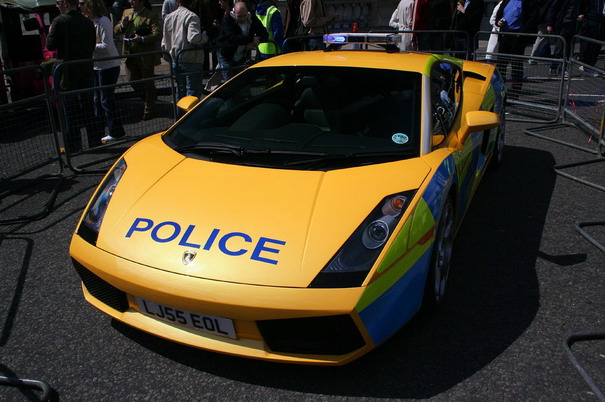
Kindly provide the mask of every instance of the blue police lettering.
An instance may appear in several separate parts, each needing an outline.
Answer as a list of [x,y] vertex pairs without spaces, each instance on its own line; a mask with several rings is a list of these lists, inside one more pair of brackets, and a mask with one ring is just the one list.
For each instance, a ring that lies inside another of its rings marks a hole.
[[260,256],[260,253],[264,251],[269,253],[273,253],[277,254],[280,250],[278,249],[266,247],[265,246],[266,243],[272,243],[280,245],[285,245],[286,243],[284,241],[276,240],[264,237],[261,237],[258,242],[252,254],[251,259],[267,263],[273,264],[277,264],[279,261],[266,258]]
[[[208,251],[212,249],[217,249],[222,253],[229,256],[241,256],[250,253],[250,259],[253,260],[274,265],[278,264],[277,255],[282,250],[273,246],[284,246],[287,242],[262,236],[255,242],[251,235],[241,232],[235,232],[221,233],[220,229],[214,227],[204,242],[203,250]],[[178,240],[178,245],[198,249],[202,248],[202,243],[197,243],[189,239],[195,239],[196,225],[188,225],[184,231],[179,223],[172,221],[165,221],[156,224],[153,220],[145,218],[136,218],[124,237],[131,238],[137,232],[143,233],[148,232],[150,237],[154,242],[161,243],[169,243]],[[245,244],[250,244],[250,247],[246,247]]]
[[[166,221],[168,222],[163,222],[157,225],[152,231],[151,236],[153,240],[157,242],[164,243],[170,242],[177,238],[180,233],[181,229],[178,223],[174,222]],[[172,234],[166,238],[159,238],[158,233],[164,226],[170,226],[174,228],[174,230]]]

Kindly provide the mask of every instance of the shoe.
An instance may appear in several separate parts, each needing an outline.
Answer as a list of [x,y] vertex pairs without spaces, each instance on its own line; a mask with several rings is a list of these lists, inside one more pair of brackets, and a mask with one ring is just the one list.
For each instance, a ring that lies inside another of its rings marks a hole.
[[579,66],[579,70],[583,72],[585,71],[584,66]]
[[101,139],[101,142],[104,144],[108,142],[116,141],[120,140],[120,138],[112,137],[111,135],[107,135]]

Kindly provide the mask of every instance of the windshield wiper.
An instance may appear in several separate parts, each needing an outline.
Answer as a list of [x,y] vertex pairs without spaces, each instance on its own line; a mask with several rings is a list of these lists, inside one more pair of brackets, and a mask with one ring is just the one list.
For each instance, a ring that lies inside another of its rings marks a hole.
[[326,153],[300,150],[286,150],[264,149],[252,149],[220,142],[202,142],[175,148],[176,152],[194,152],[198,153],[205,152],[212,154],[221,153],[230,153],[242,158],[245,155],[292,155],[311,156],[318,157],[327,155]]
[[183,146],[175,148],[175,151],[180,152],[193,152],[200,153],[198,152],[219,153],[230,153],[234,154],[238,156],[242,156],[245,153],[246,149],[240,146],[236,146],[229,144],[217,142],[202,142],[194,144]]
[[309,159],[305,159],[287,162],[283,166],[289,167],[293,167],[301,165],[305,165],[308,167],[319,165],[346,162],[350,162],[355,160],[374,159],[381,159],[400,158],[413,156],[413,153],[409,152],[374,152],[370,153],[353,153],[343,154],[327,155],[322,157]]

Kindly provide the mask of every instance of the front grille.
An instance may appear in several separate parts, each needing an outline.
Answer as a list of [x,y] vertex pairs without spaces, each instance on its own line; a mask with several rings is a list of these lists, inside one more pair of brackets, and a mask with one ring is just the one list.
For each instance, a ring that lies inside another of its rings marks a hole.
[[363,338],[353,320],[349,315],[289,319],[267,320],[257,321],[258,327],[268,347],[275,352],[303,354],[332,355],[342,355],[353,351],[365,345]]
[[110,307],[118,311],[123,312],[128,311],[128,303],[126,294],[103,280],[87,269],[82,265],[72,258],[72,262],[76,271],[90,294],[94,297]]

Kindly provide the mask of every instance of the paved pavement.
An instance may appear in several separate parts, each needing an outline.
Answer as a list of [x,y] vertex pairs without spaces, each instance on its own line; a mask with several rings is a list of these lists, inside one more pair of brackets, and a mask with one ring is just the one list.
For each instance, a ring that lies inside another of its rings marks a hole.
[[[554,173],[553,165],[595,157],[591,154],[523,134],[523,130],[532,124],[508,122],[505,165],[485,177],[457,238],[448,297],[443,308],[433,315],[418,317],[382,346],[347,366],[334,368],[283,365],[231,357],[180,346],[140,332],[113,321],[84,301],[78,278],[71,265],[68,253],[69,240],[84,206],[101,177],[97,175],[72,175],[65,181],[52,213],[38,222],[0,227],[0,375],[42,380],[51,385],[57,398],[64,401],[139,400],[338,400],[377,399],[594,401],[598,400],[565,355],[562,345],[568,334],[580,331],[605,331],[605,254],[580,236],[574,226],[577,221],[605,220],[605,193]],[[603,390],[605,386],[605,340],[577,343],[573,350]],[[0,385],[0,400],[14,401],[36,400],[40,393]],[[577,174],[604,185],[605,164],[594,164],[577,169]],[[568,128],[548,133],[554,135],[572,135],[581,143],[594,145],[594,141]],[[604,243],[605,229],[597,226],[589,230]]]

